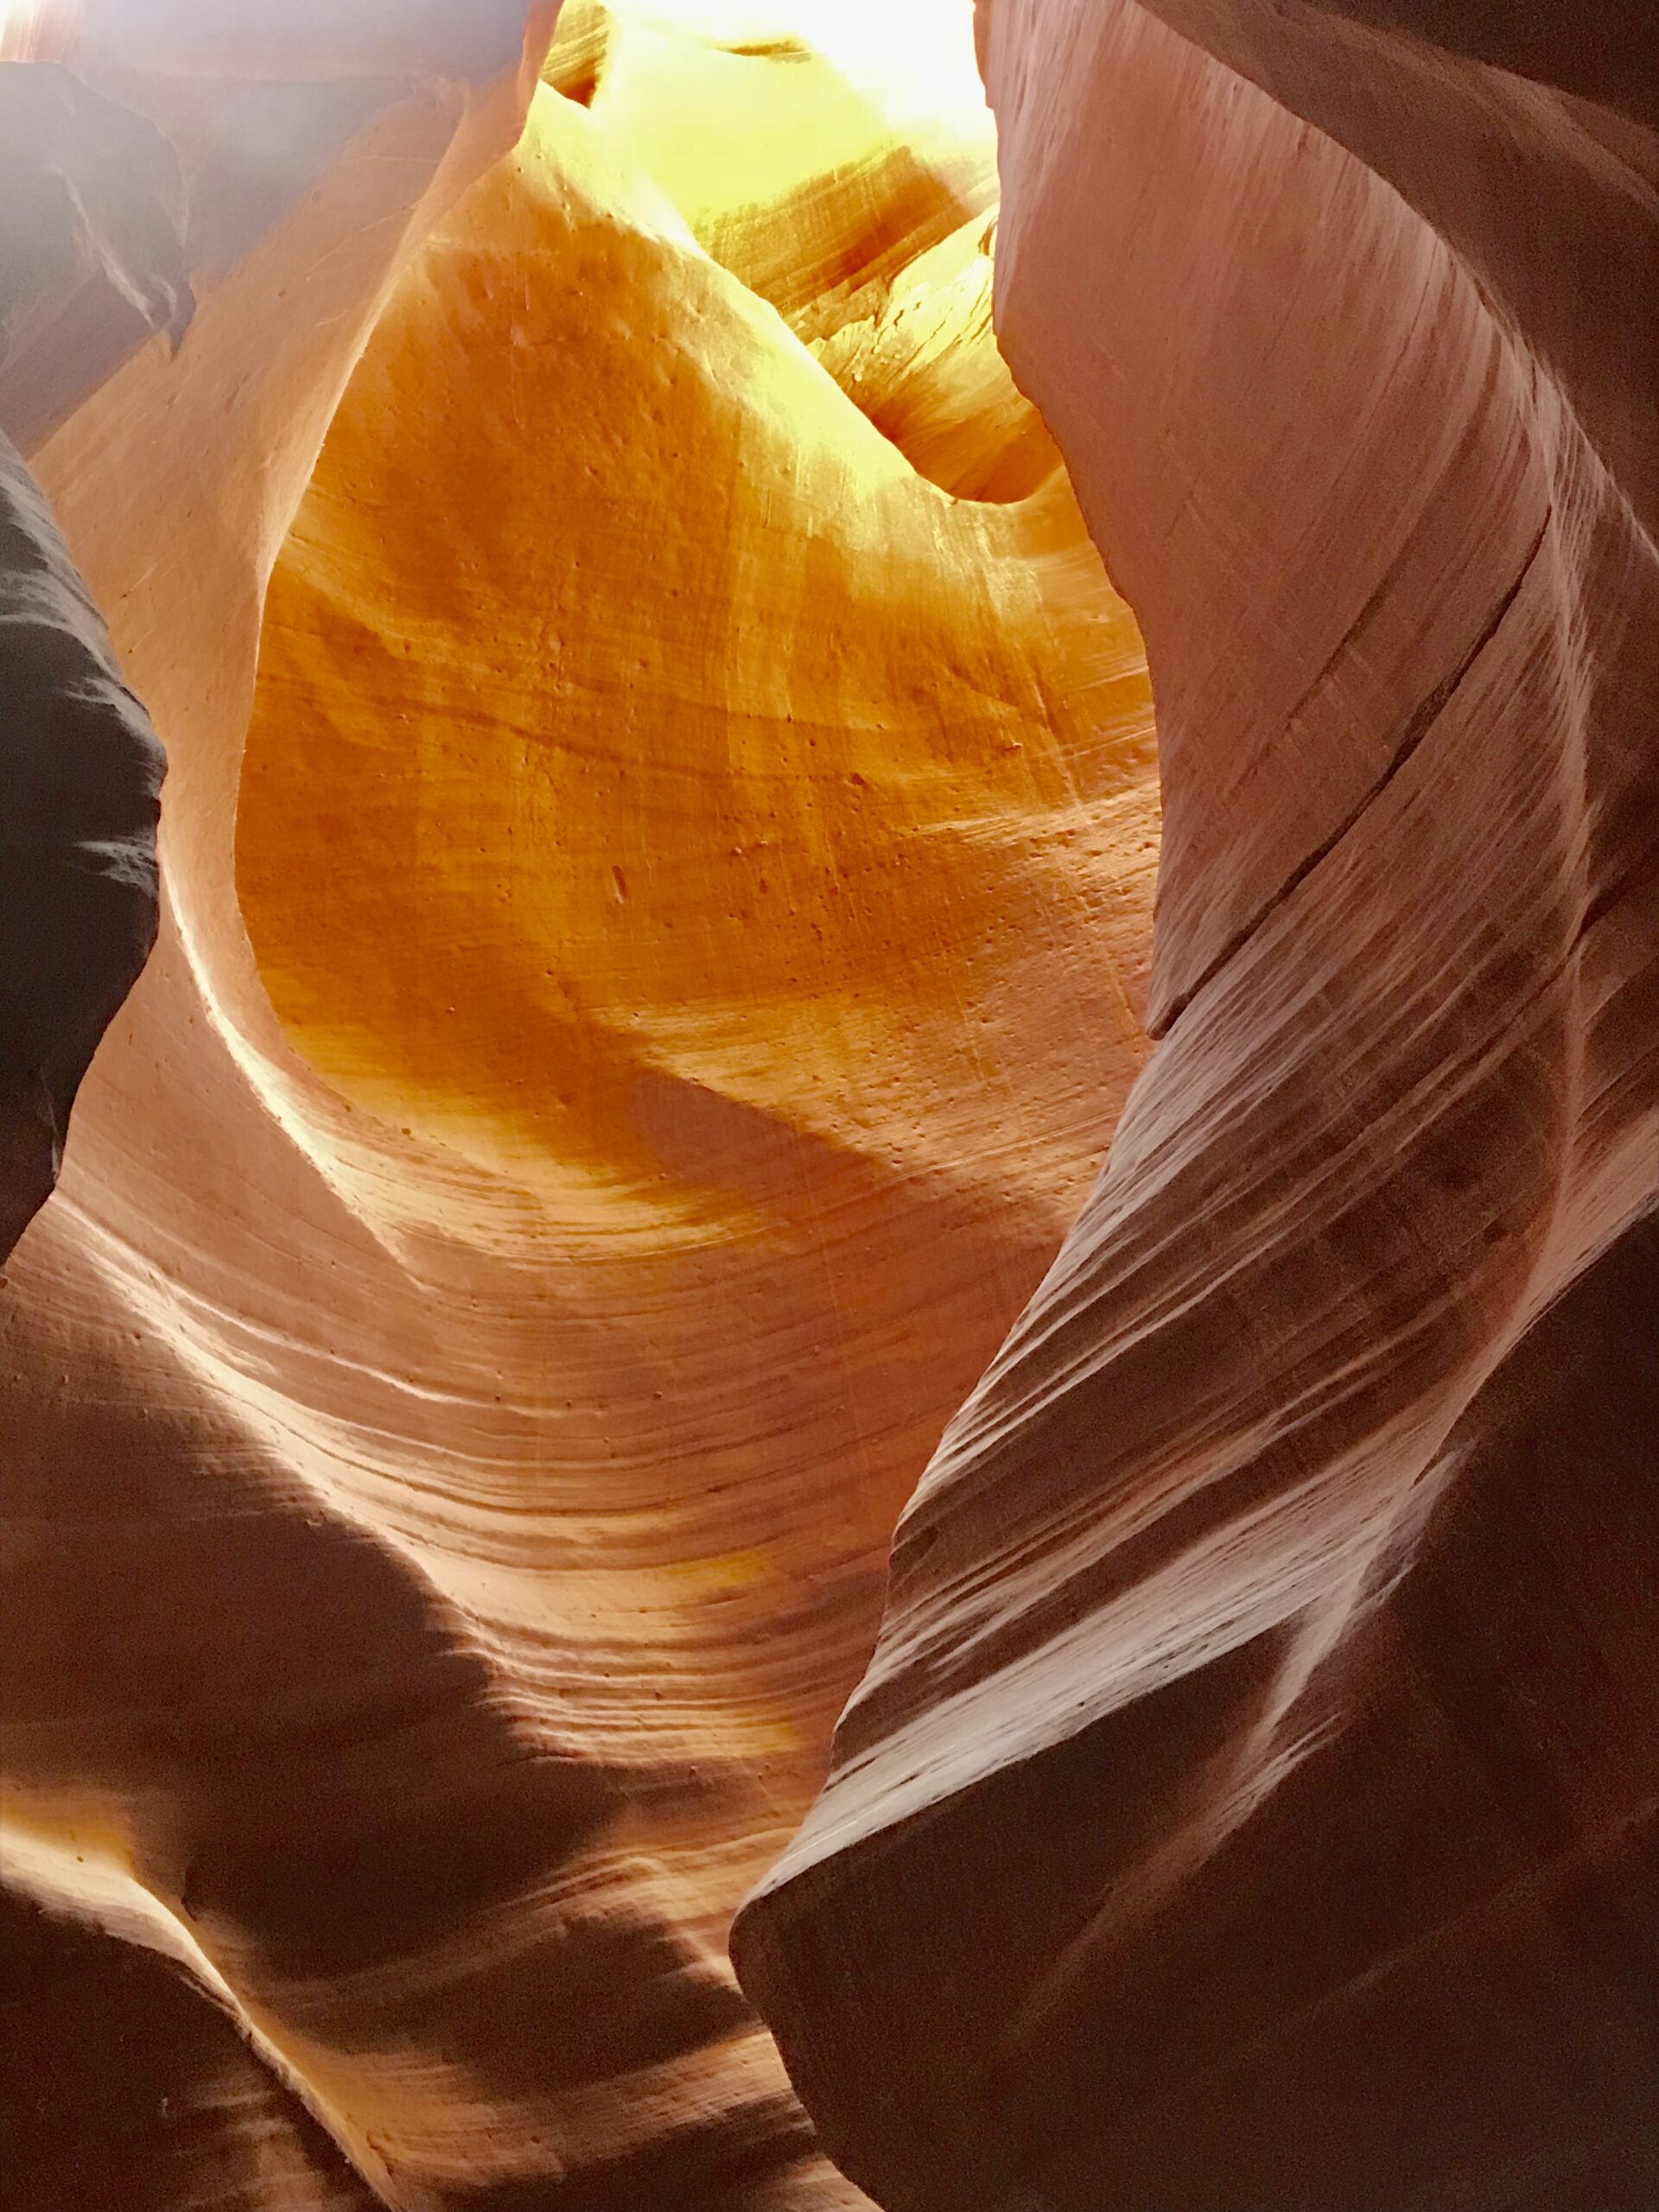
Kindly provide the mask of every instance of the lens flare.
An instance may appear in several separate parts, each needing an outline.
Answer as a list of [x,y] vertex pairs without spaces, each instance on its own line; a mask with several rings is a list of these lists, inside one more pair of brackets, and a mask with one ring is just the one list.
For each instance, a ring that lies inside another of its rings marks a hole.
[[0,62],[52,60],[61,58],[71,44],[77,10],[69,0],[0,0]]

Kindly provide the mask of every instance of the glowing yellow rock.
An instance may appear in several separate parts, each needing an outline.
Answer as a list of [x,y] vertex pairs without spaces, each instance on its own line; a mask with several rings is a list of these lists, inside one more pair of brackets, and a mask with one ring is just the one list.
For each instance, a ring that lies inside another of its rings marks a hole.
[[[312,1062],[365,1103],[533,1190],[558,1223],[705,1243],[750,1221],[757,1194],[741,1137],[709,1189],[688,1134],[713,1102],[900,1171],[931,1169],[984,1114],[993,1011],[1016,991],[1022,1021],[1060,1045],[1082,1016],[1128,1074],[1138,1033],[1114,970],[1136,988],[1145,912],[1133,898],[1105,939],[1088,925],[1151,861],[1149,715],[1136,643],[1053,468],[1021,504],[956,500],[917,474],[768,308],[708,257],[652,185],[613,157],[589,116],[544,90],[517,156],[474,192],[405,282],[355,378],[273,586],[241,802],[239,874],[248,924],[278,1009]],[[1024,1194],[1052,1204],[1075,1172],[1049,1129],[1052,1062],[1028,1038],[991,1078]],[[292,854],[327,850],[296,899]],[[933,335],[949,377],[950,293]]]

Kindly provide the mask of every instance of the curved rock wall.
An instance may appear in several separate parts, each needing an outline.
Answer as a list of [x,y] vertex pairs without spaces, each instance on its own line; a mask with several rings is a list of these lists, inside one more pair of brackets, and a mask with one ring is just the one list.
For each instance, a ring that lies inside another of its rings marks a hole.
[[[1562,38],[1539,12],[1439,0],[981,0],[981,48],[1002,134],[995,283],[1010,385],[987,326],[995,194],[976,144],[901,132],[800,41],[712,43],[584,7],[533,92],[546,25],[505,10],[35,9],[28,34],[147,123],[144,196],[90,201],[0,372],[0,410],[31,396],[33,461],[169,753],[162,944],[85,1085],[61,1192],[20,1245],[5,1284],[4,2029],[24,2095],[0,2195],[22,2207],[763,2208],[879,2202],[918,2212],[1639,2210],[1659,2192],[1652,1970],[1659,810],[1654,759],[1655,72],[1637,9],[1593,8]],[[1167,828],[1147,976],[1148,703],[1134,625],[1100,575],[1049,431],[1152,653]],[[143,945],[144,772],[115,827],[134,863],[108,992],[79,1018],[69,1083]],[[34,509],[33,544],[141,772],[149,755],[79,590]],[[847,1690],[827,1786],[740,1921],[736,1951],[836,2173],[723,1957],[728,1919],[813,1796]],[[1035,1288],[904,1510],[875,1655],[886,1535],[938,1432]],[[1144,1052],[1139,1008],[1161,1034],[1081,1217],[1060,1241]],[[168,260],[174,172],[188,189],[185,269]]]
[[[1140,1062],[1156,802],[1145,662],[1037,423],[995,355],[982,149],[916,150],[807,54],[661,50],[625,24],[550,65],[574,98],[518,75],[357,82],[348,9],[326,86],[213,81],[207,48],[101,49],[100,81],[166,129],[187,180],[195,321],[175,359],[156,343],[77,408],[33,457],[169,752],[162,943],[83,1093],[61,1191],[15,1255],[1,1320],[8,1431],[3,1866],[21,1905],[4,1922],[19,2066],[55,2087],[0,2179],[6,2202],[132,2207],[795,2207],[859,2201],[824,2160],[724,1957],[727,1924],[822,1780],[831,1725],[874,1637],[888,1531],[935,1439],[1058,1244]],[[790,144],[746,146],[734,91],[716,189],[682,157],[645,173],[659,104],[694,63],[723,82],[776,72],[798,98]],[[143,2041],[107,2089],[114,2040]]]
[[1001,332],[1012,364],[1068,455],[1090,524],[1144,626],[1158,697],[1166,821],[1151,1007],[1164,1039],[1128,1103],[1103,1177],[1038,1294],[949,1432],[899,1529],[881,1640],[839,1729],[830,1781],[790,1852],[738,1923],[737,1958],[834,2156],[889,2207],[1478,2207],[1635,2212],[1659,2190],[1653,2009],[1655,1598],[1653,1339],[1659,1307],[1659,773],[1654,747],[1659,572],[1651,535],[1656,139],[1634,10],[1602,10],[1572,54],[1523,40],[1517,11],[1290,7],[981,0],[982,50],[1001,129]]

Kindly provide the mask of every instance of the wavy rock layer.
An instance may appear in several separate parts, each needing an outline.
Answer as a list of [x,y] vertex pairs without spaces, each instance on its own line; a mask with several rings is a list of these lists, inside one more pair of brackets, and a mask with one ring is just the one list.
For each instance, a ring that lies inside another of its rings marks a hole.
[[[18,1249],[6,1293],[5,1874],[51,1913],[7,1919],[26,2079],[54,2082],[0,2187],[18,2205],[487,2208],[848,2205],[723,1955],[728,1921],[822,1780],[831,1723],[874,1637],[887,1532],[939,1432],[1058,1244],[1138,1065],[1156,807],[1145,665],[1039,429],[994,353],[982,154],[912,148],[810,54],[693,52],[588,12],[541,92],[439,41],[406,81],[351,81],[359,27],[334,8],[330,85],[213,83],[215,15],[174,9],[103,75],[174,138],[188,188],[195,322],[175,360],[158,343],[117,372],[33,457],[169,751],[162,944],[85,1088],[62,1190]],[[725,82],[786,76],[798,107],[745,152],[734,89],[716,178],[639,152],[693,60]]]
[[738,1923],[738,1961],[834,2157],[895,2208],[1478,2208],[1637,2212],[1659,2192],[1653,1859],[1658,1796],[1654,1327],[1659,1320],[1659,841],[1652,425],[1659,140],[1640,10],[1603,7],[1559,47],[1510,10],[995,0],[980,22],[1005,179],[997,274],[1004,343],[1071,461],[1090,520],[1144,625],[1157,688],[1166,809],[1152,1008],[1165,1037],[1130,1100],[1102,1179],[1039,1293],[947,1435],[900,1527],[880,1642],[838,1732],[831,1778],[793,1847]]

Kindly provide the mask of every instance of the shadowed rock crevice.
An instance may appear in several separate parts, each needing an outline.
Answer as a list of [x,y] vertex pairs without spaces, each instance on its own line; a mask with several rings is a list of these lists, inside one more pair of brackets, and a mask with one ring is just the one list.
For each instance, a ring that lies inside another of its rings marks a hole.
[[143,709],[122,681],[107,634],[37,488],[14,447],[0,434],[0,868],[5,881],[0,905],[0,1261],[3,1260],[56,1181],[73,1100],[99,1039],[137,977],[156,939],[157,900],[155,842],[164,758]]

